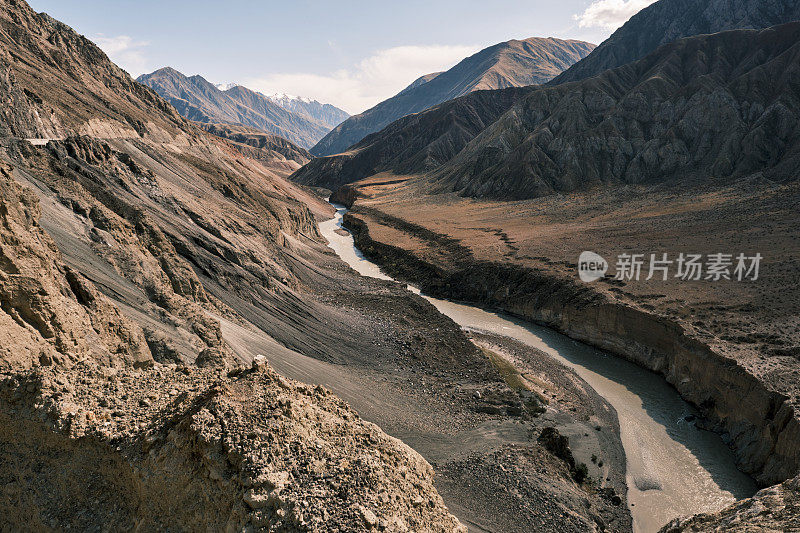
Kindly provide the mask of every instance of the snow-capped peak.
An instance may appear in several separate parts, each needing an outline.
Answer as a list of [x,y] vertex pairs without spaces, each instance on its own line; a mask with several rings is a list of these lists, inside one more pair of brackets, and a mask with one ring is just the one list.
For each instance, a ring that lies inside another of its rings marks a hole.
[[241,84],[235,83],[221,83],[216,85],[217,88],[222,91],[226,91],[235,87],[239,86]]
[[265,94],[266,97],[273,101],[278,102],[287,102],[296,101],[306,103],[312,103],[314,100],[307,98],[298,96],[290,95],[286,93],[275,93],[271,94]]

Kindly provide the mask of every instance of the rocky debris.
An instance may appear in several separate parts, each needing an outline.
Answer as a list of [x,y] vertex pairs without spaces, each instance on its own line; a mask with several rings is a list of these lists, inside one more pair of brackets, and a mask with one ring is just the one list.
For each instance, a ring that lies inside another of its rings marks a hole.
[[394,438],[388,437],[322,388],[303,385],[280,377],[263,363],[227,374],[216,368],[203,369],[157,364],[147,369],[103,367],[87,360],[69,369],[53,366],[3,376],[0,382],[0,465],[2,524],[13,529],[128,529],[135,525],[149,529],[205,529],[247,531],[349,531],[373,528],[386,531],[465,531],[448,512],[432,484],[433,470],[418,454]]
[[[542,446],[506,446],[501,449],[484,455],[474,454],[460,461],[441,466],[443,480],[438,482],[441,493],[448,494],[452,484],[460,483],[464,492],[487,503],[472,520],[477,526],[487,530],[515,532],[544,531],[583,532],[612,531],[630,531],[630,521],[626,507],[605,496],[614,489],[586,490],[571,479],[569,470],[562,461],[549,454]],[[487,493],[495,494],[494,498],[486,498]]]
[[675,519],[661,529],[661,533],[702,532],[721,532],[740,533],[762,531],[778,531],[787,532],[800,531],[800,477],[796,477],[781,484],[761,490],[751,498],[740,501],[716,513]]
[[691,0],[660,0],[641,10],[584,59],[580,61],[552,80],[551,85],[582,80],[642,58],[662,45],[670,43],[681,38],[736,29],[761,29],[800,19],[800,6],[792,0],[713,0],[702,2]]
[[316,156],[326,156],[344,152],[372,133],[377,132],[396,120],[409,115],[423,111],[443,102],[457,98],[478,90],[486,90],[542,84],[587,55],[594,48],[593,44],[580,41],[533,37],[525,40],[514,40],[497,44],[468,57],[446,72],[424,76],[396,95],[363,112],[346,120],[331,131],[310,150]]

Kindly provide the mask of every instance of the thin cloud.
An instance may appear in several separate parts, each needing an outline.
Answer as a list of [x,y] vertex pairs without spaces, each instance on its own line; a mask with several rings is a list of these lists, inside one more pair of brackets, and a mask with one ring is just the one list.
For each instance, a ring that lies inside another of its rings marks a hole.
[[656,0],[595,0],[582,14],[573,16],[578,22],[580,27],[585,28],[596,27],[608,30],[614,30],[621,26],[642,9],[652,4]]
[[325,74],[318,74],[302,72],[290,73],[275,73],[245,80],[243,85],[266,94],[285,93],[312,98],[335,105],[351,113],[358,113],[397,93],[421,75],[446,69],[479,50],[479,46],[462,46],[434,45],[430,46],[402,46],[381,50],[363,59],[352,67]]
[[126,35],[122,35],[111,37],[107,37],[103,35],[97,35],[94,40],[97,45],[107,54],[112,61],[127,71],[134,77],[147,72],[148,63],[144,50],[150,43],[146,41],[136,41],[131,37]]

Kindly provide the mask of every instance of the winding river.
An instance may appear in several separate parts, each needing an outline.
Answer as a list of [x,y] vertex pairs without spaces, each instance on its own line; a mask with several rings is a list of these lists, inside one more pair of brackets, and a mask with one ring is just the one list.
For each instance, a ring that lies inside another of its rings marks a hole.
[[[734,455],[717,434],[699,429],[691,421],[698,414],[663,378],[631,363],[578,342],[546,328],[472,306],[429,297],[410,285],[408,289],[420,294],[465,330],[484,331],[508,337],[545,352],[572,369],[615,408],[618,414],[627,467],[628,500],[636,532],[647,533],[657,530],[673,517],[717,510],[739,499],[751,496],[757,490],[754,481],[736,468]],[[336,217],[320,224],[320,230],[332,249],[349,265],[363,276],[392,280],[358,250],[349,232],[343,231],[342,220],[346,208],[334,204],[337,209]]]

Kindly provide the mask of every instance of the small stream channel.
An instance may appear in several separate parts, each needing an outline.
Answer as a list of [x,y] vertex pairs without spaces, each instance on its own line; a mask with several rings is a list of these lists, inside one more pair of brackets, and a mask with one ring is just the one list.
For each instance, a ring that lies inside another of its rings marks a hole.
[[[573,340],[552,330],[497,313],[471,306],[427,296],[412,286],[407,288],[421,295],[465,330],[484,331],[508,337],[545,352],[572,369],[615,408],[618,414],[627,467],[628,501],[637,533],[655,532],[668,521],[678,516],[718,510],[736,500],[751,496],[757,490],[754,481],[736,468],[734,455],[717,434],[697,428],[692,421],[699,413],[680,397],[677,391],[658,375],[619,358]],[[336,217],[320,224],[321,233],[340,258],[363,276],[392,280],[358,250],[349,232],[343,233],[342,219],[347,208],[333,204],[337,209]]]

